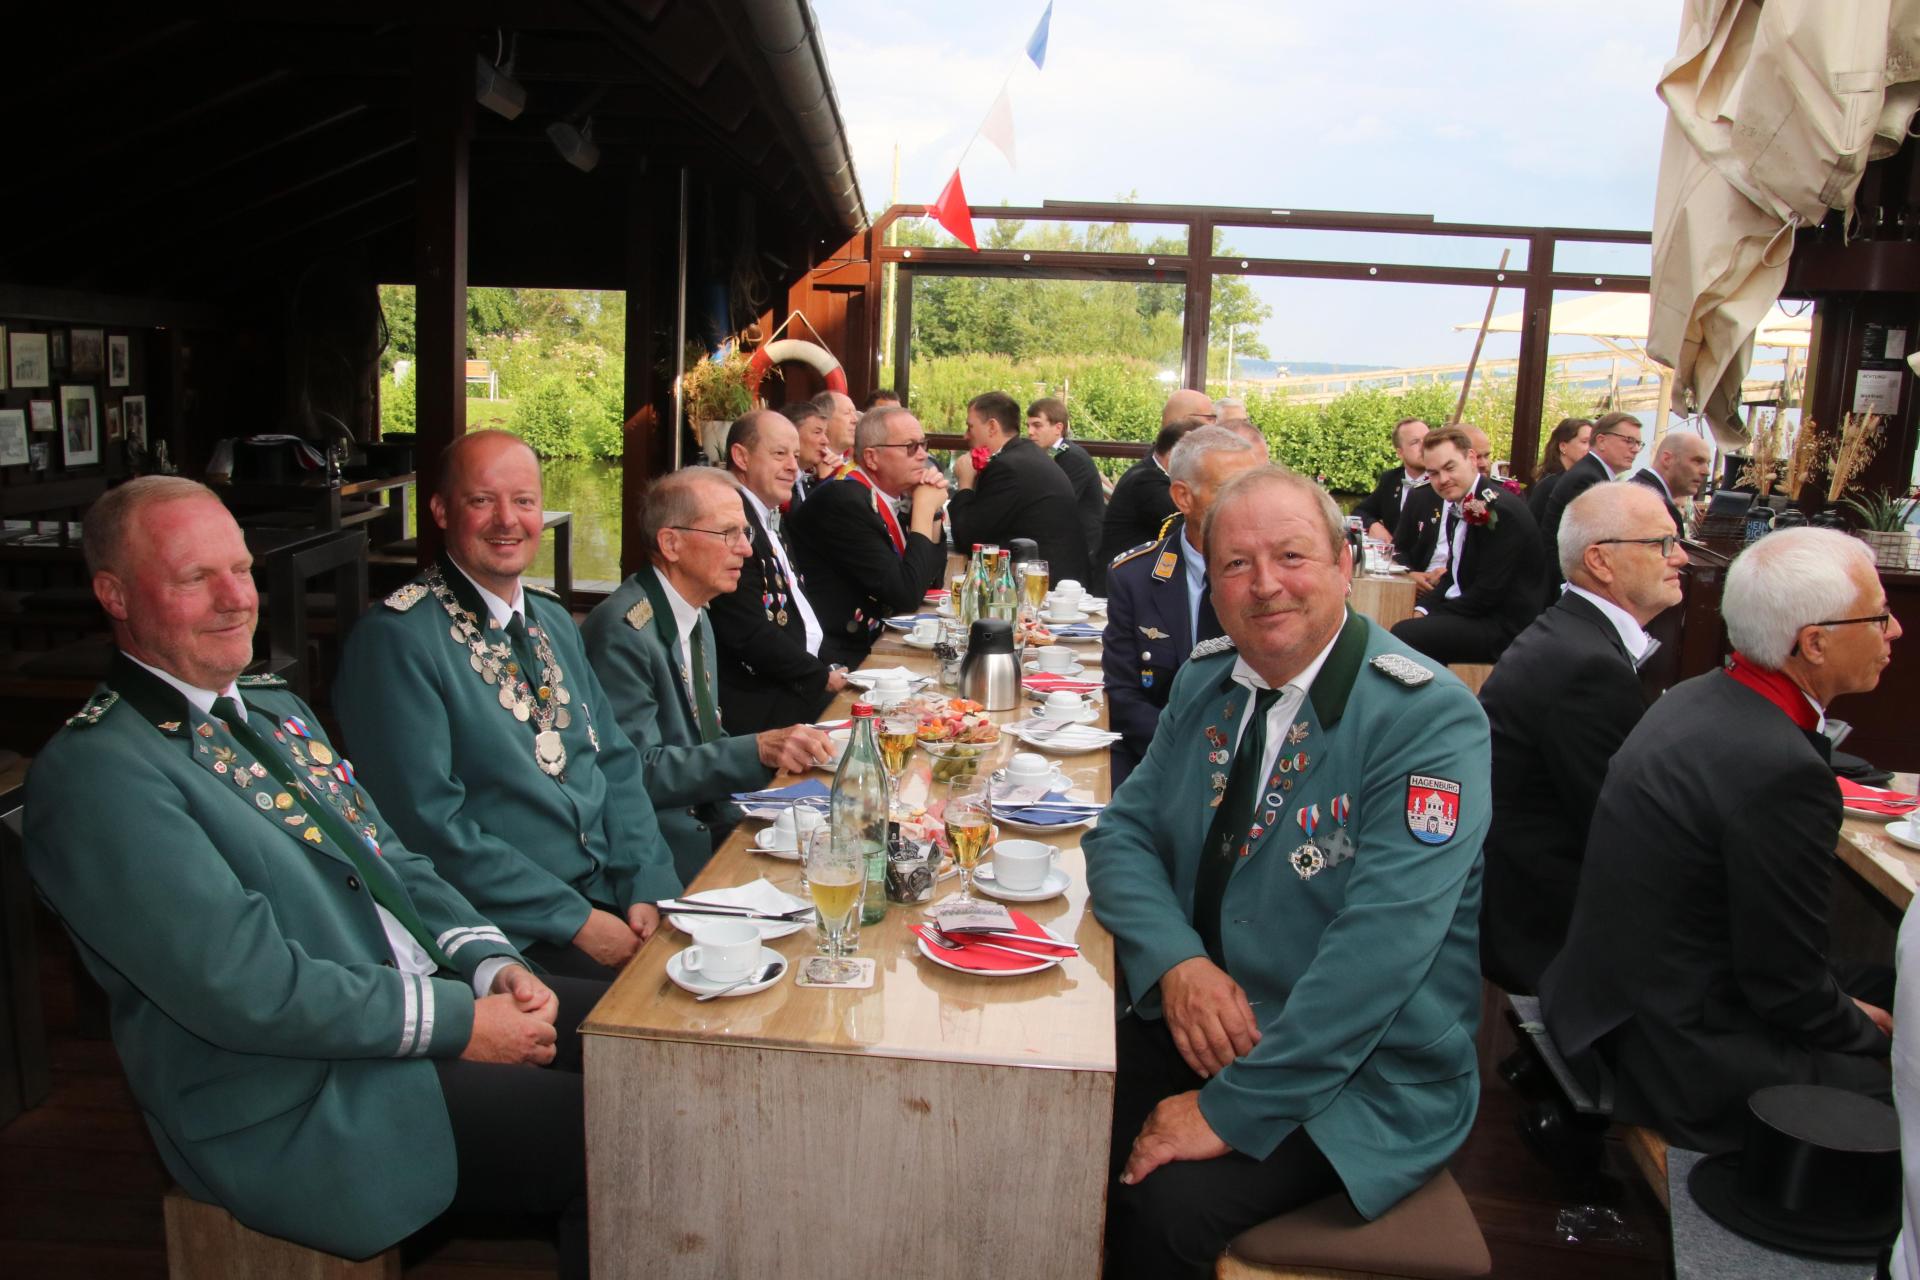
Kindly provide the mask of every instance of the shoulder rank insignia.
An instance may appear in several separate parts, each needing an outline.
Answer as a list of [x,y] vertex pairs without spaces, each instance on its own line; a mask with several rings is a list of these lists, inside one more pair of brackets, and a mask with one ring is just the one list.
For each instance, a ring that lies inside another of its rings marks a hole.
[[1189,660],[1195,660],[1235,650],[1235,643],[1230,636],[1223,635],[1202,642],[1194,647],[1189,656]]
[[1165,539],[1175,524],[1181,518],[1181,514],[1177,511],[1164,518],[1156,534],[1155,540],[1159,541]]
[[409,582],[388,595],[384,600],[385,606],[404,613],[430,594],[426,587],[417,582]]
[[1434,679],[1434,671],[1400,654],[1394,653],[1382,653],[1371,659],[1371,665],[1381,673],[1408,688],[1418,688]]
[[525,591],[541,596],[553,601],[564,603],[561,596],[554,590],[522,580],[521,585]]
[[1170,548],[1162,552],[1152,572],[1153,578],[1162,581],[1169,580],[1180,565],[1180,554],[1178,550]]
[[241,689],[283,689],[289,687],[287,682],[282,676],[271,673],[258,673],[239,676],[234,683]]
[[1142,625],[1136,628],[1145,639],[1157,641],[1171,638],[1169,634],[1155,627]]
[[67,726],[77,728],[93,726],[119,701],[119,694],[111,690],[103,690],[88,701],[79,712],[66,720]]
[[1120,553],[1111,560],[1109,568],[1115,568],[1151,550],[1158,545],[1160,539],[1156,538]]
[[643,599],[632,606],[624,615],[626,620],[636,631],[644,629],[651,621],[654,615],[653,606],[649,600]]

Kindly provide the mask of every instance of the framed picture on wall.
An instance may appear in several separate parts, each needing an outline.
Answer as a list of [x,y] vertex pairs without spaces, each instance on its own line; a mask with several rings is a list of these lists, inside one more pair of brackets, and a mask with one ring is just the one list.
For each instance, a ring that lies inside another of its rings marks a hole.
[[50,385],[50,367],[47,334],[14,332],[9,339],[11,385],[15,388],[46,387]]
[[73,329],[70,333],[71,371],[76,378],[100,377],[105,367],[104,331],[96,329]]
[[99,463],[101,425],[95,388],[90,385],[80,386],[62,386],[60,390],[61,420],[60,436],[63,448],[63,465],[69,467]]
[[142,450],[146,449],[148,442],[147,411],[147,396],[126,396],[121,403],[121,420],[122,430],[128,441]]
[[25,465],[30,461],[25,412],[17,409],[0,409],[0,467]]
[[65,330],[54,330],[48,334],[49,368],[55,370],[68,368],[68,336]]
[[107,342],[107,364],[108,386],[123,387],[130,385],[130,338],[126,335],[109,335]]
[[105,419],[106,423],[105,440],[110,444],[119,441],[122,435],[121,408],[120,403],[109,403],[105,409]]
[[[0,390],[6,390],[9,384],[7,362],[0,361]],[[0,351],[6,351],[6,331],[5,327],[0,327]]]
[[29,412],[32,431],[38,433],[50,433],[56,429],[55,403],[51,400],[36,399],[29,402]]

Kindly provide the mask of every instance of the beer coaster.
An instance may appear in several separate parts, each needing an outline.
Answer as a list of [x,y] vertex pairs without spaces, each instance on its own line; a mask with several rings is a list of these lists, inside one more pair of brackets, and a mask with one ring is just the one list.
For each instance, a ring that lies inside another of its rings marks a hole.
[[813,956],[806,959],[800,966],[795,980],[797,985],[804,987],[831,988],[868,988],[873,987],[877,961],[869,957],[839,957]]

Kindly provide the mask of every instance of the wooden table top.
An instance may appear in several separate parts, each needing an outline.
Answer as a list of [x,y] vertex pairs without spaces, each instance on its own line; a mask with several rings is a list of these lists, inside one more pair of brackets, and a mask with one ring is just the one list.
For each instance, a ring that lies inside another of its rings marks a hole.
[[[1046,902],[1013,905],[1082,947],[1081,955],[1040,973],[1004,978],[977,976],[942,968],[921,956],[908,926],[922,917],[924,906],[890,903],[882,923],[863,927],[857,954],[878,961],[873,988],[812,990],[795,986],[792,971],[764,992],[700,1003],[665,976],[666,960],[689,942],[668,924],[639,951],[582,1028],[592,1034],[922,1059],[1111,1072],[1114,1068],[1115,974],[1112,938],[1089,912],[1080,828],[1050,836],[1003,828],[1001,838],[1037,838],[1062,850],[1060,865],[1072,882],[1066,894]],[[687,892],[744,884],[762,876],[789,893],[798,888],[798,864],[755,852],[751,837],[767,824],[748,819],[728,839]],[[1075,756],[1054,756],[1079,794],[1101,802],[1109,797],[1107,753],[1102,750]],[[816,953],[817,932],[811,927],[768,944],[794,962]],[[911,650],[882,657],[877,664],[932,670],[929,656]],[[941,898],[958,891],[958,877],[948,877],[937,890]],[[828,716],[844,716],[851,700],[842,695]],[[993,717],[1002,723],[1029,714],[1024,708]]]
[[[1848,817],[1843,820],[1836,851],[1840,859],[1897,908],[1904,910],[1912,901],[1920,884],[1920,851],[1901,845],[1886,834],[1887,821]],[[1893,789],[1911,793],[1916,790],[1916,775],[1909,773],[1896,773],[1890,785]]]

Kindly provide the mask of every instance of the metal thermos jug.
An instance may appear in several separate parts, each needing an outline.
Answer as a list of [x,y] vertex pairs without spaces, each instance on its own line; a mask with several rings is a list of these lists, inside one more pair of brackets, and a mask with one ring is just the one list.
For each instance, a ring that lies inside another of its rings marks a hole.
[[1015,710],[1019,704],[1021,684],[1019,658],[1014,646],[1012,624],[1003,619],[981,619],[973,622],[969,631],[968,648],[960,668],[959,691],[961,697],[975,701],[991,712]]

